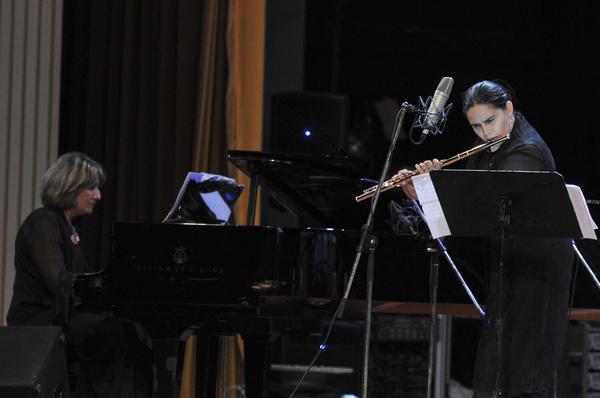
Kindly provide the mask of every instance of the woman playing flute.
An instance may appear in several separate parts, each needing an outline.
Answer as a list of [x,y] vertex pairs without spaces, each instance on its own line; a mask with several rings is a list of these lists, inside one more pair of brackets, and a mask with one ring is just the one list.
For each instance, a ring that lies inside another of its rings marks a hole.
[[[564,239],[528,238],[505,238],[502,273],[499,272],[500,239],[493,239],[486,303],[486,313],[478,346],[473,382],[474,398],[496,397],[499,389],[503,397],[554,397],[561,353],[568,323],[568,300],[573,258],[573,252],[569,241]],[[555,171],[555,164],[550,150],[538,133],[515,107],[515,94],[507,83],[499,81],[482,81],[473,85],[464,93],[463,112],[477,137],[477,144],[492,141],[510,134],[510,139],[470,157],[467,164],[468,169],[493,170]],[[421,174],[442,167],[436,158],[416,165],[416,170]],[[497,332],[496,321],[500,315],[503,320],[501,348],[501,358],[497,358]],[[404,192],[411,198],[417,198],[411,179],[401,182]],[[395,177],[408,176],[412,171],[400,170]],[[496,367],[499,363],[503,372],[497,372]],[[497,383],[498,374],[503,375]]]

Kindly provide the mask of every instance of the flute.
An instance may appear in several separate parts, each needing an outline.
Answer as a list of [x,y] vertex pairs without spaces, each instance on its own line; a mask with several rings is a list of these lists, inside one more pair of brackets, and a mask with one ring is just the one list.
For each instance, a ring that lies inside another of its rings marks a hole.
[[[481,144],[447,159],[442,159],[440,162],[442,167],[444,167],[475,154],[494,145],[508,140],[511,136],[507,135],[496,140]],[[409,174],[403,177],[392,177],[391,179],[384,181],[381,185],[381,192],[383,192],[398,187],[401,182],[420,174],[416,169]],[[377,189],[377,185],[364,189],[363,193],[355,197],[356,202],[360,202],[373,196]]]

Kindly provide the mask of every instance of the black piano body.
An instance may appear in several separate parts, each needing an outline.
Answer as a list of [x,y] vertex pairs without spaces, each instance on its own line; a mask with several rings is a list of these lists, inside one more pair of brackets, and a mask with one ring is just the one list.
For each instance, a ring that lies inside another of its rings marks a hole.
[[[246,367],[246,379],[254,381],[246,386],[247,396],[263,396],[267,380],[269,345],[280,335],[286,333],[320,333],[323,323],[329,320],[344,293],[350,274],[360,233],[356,230],[213,225],[114,222],[112,234],[113,257],[110,265],[100,274],[79,281],[75,291],[86,310],[109,311],[116,316],[136,321],[144,327],[153,339],[177,339],[191,333],[201,335],[204,365],[198,368],[211,370],[198,375],[197,389],[214,390],[215,368],[208,365],[217,361],[216,341],[212,336],[240,334],[245,342],[246,360],[254,365]],[[385,303],[392,298],[402,301],[427,301],[427,278],[428,260],[425,243],[416,239],[398,239],[391,233],[381,233],[379,250],[375,299]],[[359,321],[363,316],[362,300],[365,296],[365,267],[361,266],[355,280],[345,318]],[[182,366],[180,351],[178,368]]]
[[[354,197],[373,182],[364,178],[344,159],[326,156],[288,155],[253,152],[231,151],[228,159],[252,177],[250,214],[257,204],[254,200],[258,187],[297,217],[297,226],[256,226],[114,222],[112,234],[112,261],[101,274],[79,281],[76,291],[85,309],[106,310],[141,323],[153,337],[176,338],[191,328],[205,336],[240,334],[248,344],[246,360],[261,364],[246,367],[247,380],[260,380],[247,386],[246,396],[263,397],[265,392],[269,342],[282,333],[293,331],[318,331],[323,321],[329,320],[346,289],[368,204],[354,204]],[[375,253],[374,313],[428,313],[430,257],[426,248],[431,244],[424,235],[394,234],[386,221],[390,217],[386,203],[401,196],[390,191],[383,196],[376,217],[375,234],[380,242]],[[477,313],[450,268],[443,265],[439,268],[438,313],[477,317]],[[485,266],[473,257],[459,255],[455,260],[478,299],[484,299]],[[364,317],[366,253],[353,283],[345,317],[359,320]],[[599,308],[600,294],[593,294],[585,277],[579,277],[586,289],[576,289],[574,307]],[[214,387],[214,375],[205,373],[198,375],[202,397]],[[583,310],[582,317],[599,317],[596,310]],[[461,247],[464,238],[454,243],[449,239],[450,250]],[[207,363],[215,360],[214,356],[205,357]]]
[[[174,224],[114,222],[112,237],[113,256],[109,266],[93,278],[85,278],[78,281],[77,294],[87,309],[112,310],[120,315],[136,319],[148,318],[149,327],[156,335],[173,336],[181,332],[188,322],[199,321],[203,317],[231,315],[253,317],[265,315],[282,317],[286,302],[305,303],[307,308],[331,308],[342,298],[350,276],[361,231],[337,229],[264,227],[196,224]],[[401,239],[389,231],[375,232],[380,242],[376,255],[376,278],[373,298],[377,301],[428,302],[429,260],[426,241],[408,237]],[[349,299],[360,301],[366,296],[365,267],[360,265]],[[441,301],[460,302],[454,286],[447,289],[442,286],[440,293]]]

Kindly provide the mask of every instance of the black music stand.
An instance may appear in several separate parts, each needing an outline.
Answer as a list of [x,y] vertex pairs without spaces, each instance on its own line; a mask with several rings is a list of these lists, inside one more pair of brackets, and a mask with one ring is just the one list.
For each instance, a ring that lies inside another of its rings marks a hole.
[[[503,229],[505,237],[528,237],[565,238],[574,239],[583,236],[562,176],[556,172],[536,171],[507,171],[451,170],[434,170],[430,175],[452,235],[457,236],[498,237]],[[499,212],[505,206],[507,213],[505,223],[499,223]]]
[[[503,257],[504,238],[509,237],[530,237],[575,239],[583,236],[562,176],[555,172],[511,171],[443,170],[435,170],[430,173],[430,177],[446,220],[451,235],[498,238],[500,243],[499,278],[499,297],[502,298]],[[495,396],[502,397],[501,383],[502,377],[502,347],[503,311],[501,302],[496,323],[497,333],[497,365]]]

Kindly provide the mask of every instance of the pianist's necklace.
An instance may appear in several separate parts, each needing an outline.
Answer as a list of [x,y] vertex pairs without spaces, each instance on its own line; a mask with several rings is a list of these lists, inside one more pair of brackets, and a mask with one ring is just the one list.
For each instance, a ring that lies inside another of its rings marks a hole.
[[70,225],[72,229],[72,233],[70,237],[71,240],[74,245],[78,245],[80,241],[80,239],[77,231],[73,225]]

